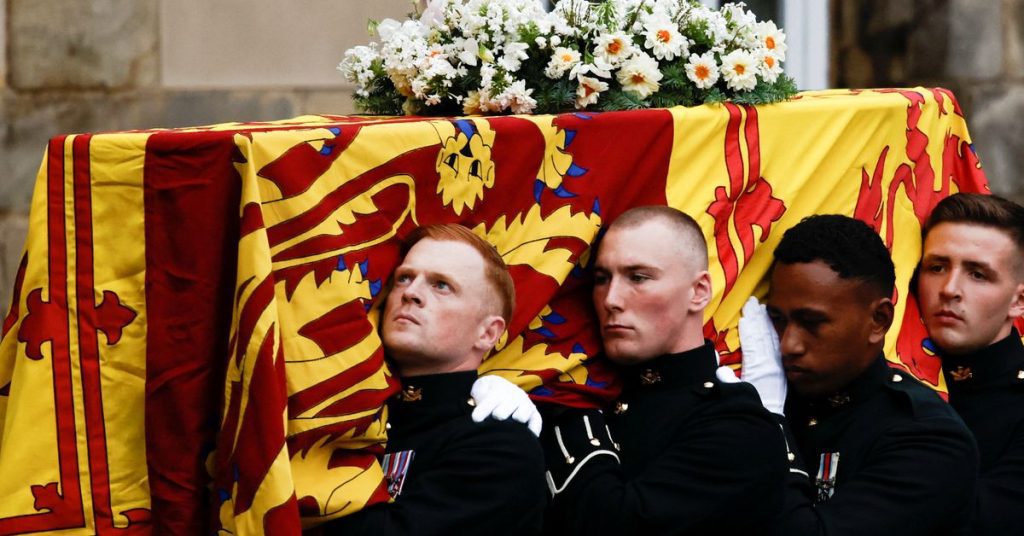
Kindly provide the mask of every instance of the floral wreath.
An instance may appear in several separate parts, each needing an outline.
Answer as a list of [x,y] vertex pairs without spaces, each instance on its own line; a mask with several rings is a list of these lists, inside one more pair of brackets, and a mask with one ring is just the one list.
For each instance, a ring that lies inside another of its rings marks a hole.
[[782,101],[796,93],[795,82],[781,71],[786,52],[786,35],[771,21],[759,22],[743,3],[725,5],[716,11],[691,0],[607,0],[596,4],[585,0],[560,0],[549,13],[538,0],[432,0],[424,11],[403,22],[387,19],[369,25],[381,42],[349,49],[337,69],[356,85],[355,103],[365,113],[391,115],[404,114],[445,115],[509,113],[555,113],[570,110],[620,110],[732,101],[741,104],[761,104]]

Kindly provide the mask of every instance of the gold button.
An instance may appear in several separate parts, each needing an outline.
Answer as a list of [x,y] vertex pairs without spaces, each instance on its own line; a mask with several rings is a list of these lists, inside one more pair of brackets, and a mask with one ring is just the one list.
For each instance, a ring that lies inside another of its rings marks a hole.
[[898,374],[894,374],[893,378],[893,382],[899,383],[900,382],[904,379],[903,378],[902,376]]
[[1018,370],[1017,378],[1020,380],[1024,380],[1024,370],[1020,370],[1019,372]]
[[710,389],[714,387],[714,386],[713,382],[708,381],[703,384],[703,387],[706,389]]
[[818,421],[814,418],[810,418],[808,422],[808,426],[816,426],[818,423]]
[[594,446],[600,446],[600,440],[596,438],[592,438],[590,441],[590,443]]
[[795,454],[791,452],[790,451],[787,455],[788,460],[791,462],[795,461]]
[[475,407],[476,405],[475,399],[474,398],[470,398],[467,400],[467,404],[472,407]]
[[628,409],[628,403],[623,402],[619,401],[616,404],[614,411],[615,414],[620,415],[625,413]]

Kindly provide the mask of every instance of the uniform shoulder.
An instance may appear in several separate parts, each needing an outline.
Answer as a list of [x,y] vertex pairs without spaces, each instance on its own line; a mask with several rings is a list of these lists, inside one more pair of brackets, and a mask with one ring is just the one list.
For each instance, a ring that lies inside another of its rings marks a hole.
[[898,402],[906,405],[915,420],[927,419],[950,420],[952,425],[959,428],[965,426],[955,410],[934,390],[907,372],[894,369],[889,373],[889,377],[885,381],[885,386]]

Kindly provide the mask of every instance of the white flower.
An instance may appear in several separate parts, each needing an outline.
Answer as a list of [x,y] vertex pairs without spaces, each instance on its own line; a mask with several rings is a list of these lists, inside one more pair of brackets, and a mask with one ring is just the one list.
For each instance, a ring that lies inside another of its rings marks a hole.
[[466,65],[472,66],[476,66],[480,45],[478,41],[474,38],[459,38],[453,41],[454,48],[456,49],[456,55],[460,62]]
[[684,56],[687,52],[687,39],[679,33],[677,25],[670,20],[658,18],[649,21],[646,25],[644,34],[646,38],[644,46],[652,52],[654,56],[660,60],[672,60],[678,56]]
[[509,72],[517,72],[521,66],[521,62],[528,59],[527,49],[529,48],[527,44],[520,42],[505,43],[503,56],[498,61],[499,65]]
[[532,112],[536,107],[537,101],[531,97],[534,90],[525,88],[525,80],[516,80],[505,89],[496,99],[502,104],[502,108],[511,110],[514,114],[527,114]]
[[437,94],[431,94],[425,99],[425,104],[431,106],[439,104],[441,101],[441,97]]
[[443,25],[445,18],[445,11],[449,4],[448,0],[428,0],[427,6],[421,14],[420,16],[420,20],[427,25],[433,27]]
[[595,60],[599,59],[614,67],[619,65],[633,53],[634,47],[629,36],[624,33],[607,33],[599,36],[595,41],[595,47],[593,52]]
[[590,74],[604,78],[610,78],[613,67],[600,58],[594,58],[594,62],[589,64],[585,63],[578,63],[570,69],[570,78],[578,78]]
[[382,42],[386,42],[391,40],[394,34],[403,24],[391,18],[386,18],[377,24],[376,31]]
[[617,74],[617,78],[624,90],[636,93],[641,98],[645,98],[659,90],[659,82],[663,76],[658,67],[658,63],[652,58],[640,52],[623,63]]
[[561,38],[560,36],[556,34],[557,35],[552,35],[549,40],[551,46],[556,47],[560,45],[561,43]]
[[779,59],[772,53],[768,51],[762,51],[759,55],[760,60],[759,67],[759,73],[764,81],[770,83],[774,83],[782,72],[781,63]]
[[713,53],[707,52],[701,55],[691,54],[685,68],[687,78],[693,82],[699,89],[707,89],[713,86],[719,80],[719,70]]
[[756,35],[761,47],[774,54],[778,61],[785,61],[787,46],[785,42],[786,37],[784,33],[776,27],[775,22],[767,21],[758,24],[755,31]]
[[758,70],[757,62],[752,54],[742,49],[738,49],[726,55],[722,59],[722,75],[728,87],[734,90],[751,90],[756,86],[757,82],[756,74]]
[[573,68],[579,63],[581,56],[578,51],[563,47],[559,47],[555,49],[549,62],[545,69],[545,76],[552,79],[556,79],[562,76],[567,71]]
[[591,104],[596,103],[600,94],[608,89],[608,84],[598,79],[581,75],[578,79],[579,84],[577,88],[575,103],[576,109],[583,109]]

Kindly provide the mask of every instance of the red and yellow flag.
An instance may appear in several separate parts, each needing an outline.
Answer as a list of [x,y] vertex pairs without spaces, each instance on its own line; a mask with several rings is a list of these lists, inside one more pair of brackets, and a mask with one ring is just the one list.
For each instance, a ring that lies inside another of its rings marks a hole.
[[808,92],[789,102],[758,108],[728,104],[676,109],[546,116],[442,119],[311,116],[276,122],[61,137],[51,140],[35,187],[29,234],[0,348],[0,534],[39,532],[70,534],[159,533],[288,534],[388,499],[377,457],[386,438],[384,402],[397,390],[377,336],[378,307],[397,259],[399,240],[419,224],[464,223],[496,246],[511,268],[519,301],[508,332],[481,370],[513,380],[536,398],[567,405],[594,405],[615,397],[618,382],[599,358],[600,344],[591,309],[588,269],[602,226],[633,205],[668,204],[692,214],[706,231],[715,293],[705,330],[729,363],[740,363],[736,326],[741,305],[750,294],[764,296],[772,250],[785,230],[812,213],[842,213],[863,219],[880,233],[897,261],[897,325],[886,342],[889,356],[939,390],[945,387],[907,286],[920,253],[920,224],[936,202],[952,192],[988,190],[960,109],[949,91],[918,89]]

